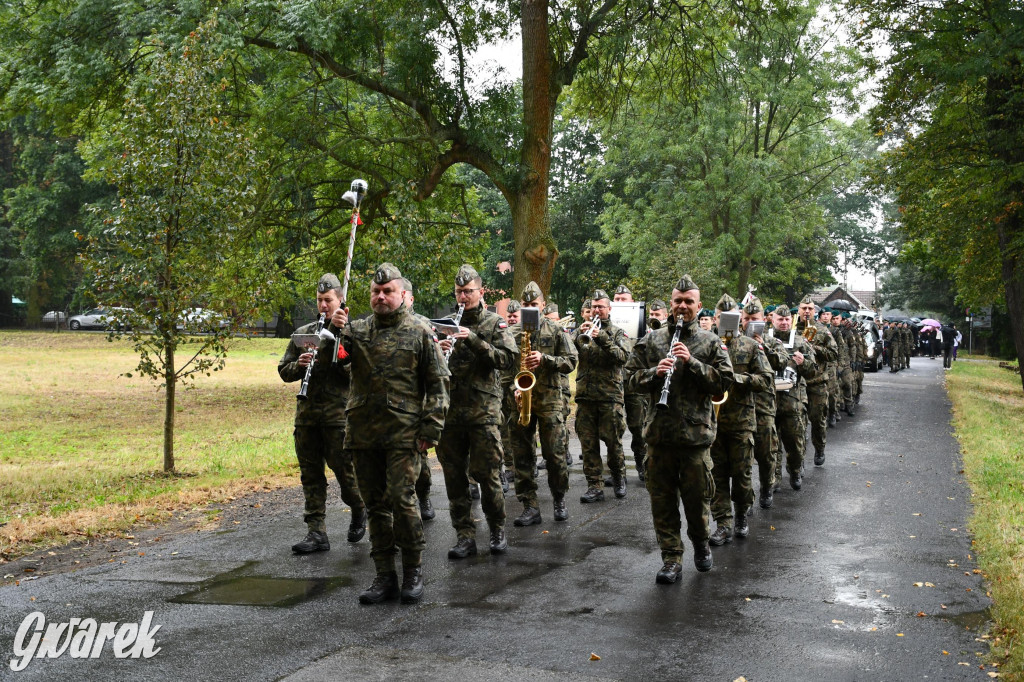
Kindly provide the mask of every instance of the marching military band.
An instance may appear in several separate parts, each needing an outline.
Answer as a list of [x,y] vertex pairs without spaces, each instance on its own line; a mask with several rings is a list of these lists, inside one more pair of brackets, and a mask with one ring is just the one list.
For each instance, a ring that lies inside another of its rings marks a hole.
[[[337,276],[325,274],[317,285],[321,321],[297,330],[278,366],[282,380],[309,383],[296,411],[295,444],[304,494],[307,536],[291,548],[298,554],[327,550],[325,464],[335,473],[352,514],[347,541],[357,543],[368,529],[376,576],[359,598],[366,605],[397,598],[412,604],[422,599],[423,520],[430,519],[428,450],[433,447],[444,476],[456,542],[446,554],[455,561],[478,553],[472,501],[478,498],[489,532],[489,552],[506,553],[506,495],[513,488],[521,510],[512,522],[518,527],[545,523],[538,493],[538,438],[556,524],[569,518],[565,499],[570,490],[568,420],[575,401],[575,431],[580,442],[586,487],[579,498],[582,505],[605,502],[605,486],[620,500],[627,497],[627,472],[622,440],[629,429],[636,472],[650,497],[653,524],[663,561],[655,582],[674,584],[683,569],[682,515],[697,571],[713,568],[712,548],[747,536],[754,501],[767,510],[783,480],[783,462],[792,490],[803,488],[806,431],[810,426],[815,466],[824,466],[828,426],[854,414],[862,389],[867,346],[851,316],[819,308],[808,295],[792,309],[787,304],[765,305],[750,292],[741,303],[724,294],[711,311],[703,307],[699,286],[687,275],[680,277],[666,300],[652,300],[637,339],[611,320],[614,303],[634,302],[630,288],[620,284],[611,295],[598,288],[582,302],[580,319],[561,318],[536,283],[530,282],[501,316],[487,309],[483,277],[466,264],[452,278],[458,311],[447,319],[431,320],[412,313],[411,285],[394,265],[385,262],[375,270],[371,284],[371,316],[349,321]],[[895,328],[885,330],[894,372],[906,362]]]

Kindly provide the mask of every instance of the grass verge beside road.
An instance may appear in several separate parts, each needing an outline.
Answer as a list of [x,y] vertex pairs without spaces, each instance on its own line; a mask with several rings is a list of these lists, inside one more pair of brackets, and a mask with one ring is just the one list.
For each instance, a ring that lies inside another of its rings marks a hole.
[[1019,376],[998,366],[997,361],[954,362],[953,370],[947,374],[947,386],[953,406],[955,432],[962,449],[965,471],[973,493],[974,514],[970,522],[978,562],[991,587],[996,626],[991,635],[993,653],[1003,661],[1001,669],[1003,678],[1024,679],[1024,520],[1024,442],[1021,437],[1024,420],[1024,399]]
[[175,446],[176,474],[162,474],[163,391],[154,380],[118,376],[134,369],[137,359],[127,343],[108,342],[103,334],[0,332],[0,499],[0,559],[9,560],[44,546],[126,530],[136,524],[167,519],[179,511],[200,508],[255,490],[298,483],[291,434],[297,385],[285,385],[275,370],[287,341],[278,339],[234,340],[224,370],[197,379],[192,390],[178,391]]

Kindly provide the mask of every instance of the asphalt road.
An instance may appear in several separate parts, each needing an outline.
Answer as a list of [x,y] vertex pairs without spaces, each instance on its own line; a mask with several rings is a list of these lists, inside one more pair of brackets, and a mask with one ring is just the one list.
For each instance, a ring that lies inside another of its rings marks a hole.
[[[628,498],[581,507],[577,499],[585,487],[577,460],[571,480],[568,523],[553,523],[545,484],[541,482],[543,525],[522,529],[510,525],[521,506],[509,496],[509,552],[451,563],[445,553],[454,541],[440,471],[433,473],[437,520],[427,524],[426,595],[422,605],[359,606],[356,595],[373,579],[368,541],[349,547],[343,538],[350,514],[337,502],[327,516],[336,540],[331,552],[295,558],[288,548],[304,534],[300,508],[255,519],[226,531],[191,533],[167,539],[159,547],[129,560],[0,588],[0,679],[35,680],[135,679],[240,680],[419,679],[540,680],[593,678],[683,680],[827,680],[989,679],[979,668],[990,603],[972,557],[966,520],[971,508],[956,441],[951,437],[941,362],[915,358],[909,372],[869,374],[859,412],[830,430],[825,467],[807,466],[803,491],[793,492],[785,482],[772,511],[755,510],[749,538],[714,549],[714,570],[697,574],[689,545],[680,582],[667,587],[653,582],[660,564],[646,493],[631,474]],[[28,614],[38,611],[52,624],[76,618],[137,623],[151,610],[158,652],[149,659],[116,659],[108,646],[94,659],[34,659],[23,672],[11,672],[16,632]],[[481,520],[479,541],[486,548],[486,525]]]

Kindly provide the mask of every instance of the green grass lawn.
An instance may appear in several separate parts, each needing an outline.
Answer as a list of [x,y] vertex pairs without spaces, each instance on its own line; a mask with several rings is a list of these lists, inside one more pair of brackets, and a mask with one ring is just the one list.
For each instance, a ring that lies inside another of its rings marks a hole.
[[164,517],[178,509],[203,505],[256,487],[298,482],[291,437],[297,384],[284,385],[275,369],[287,342],[280,339],[239,339],[233,342],[224,370],[198,378],[191,390],[179,390],[176,405],[176,474],[162,474],[163,391],[154,380],[119,376],[134,369],[136,359],[127,343],[109,342],[102,334],[0,332],[0,511],[0,554],[9,559],[46,544],[57,544],[74,537],[121,530],[141,521]]
[[1019,375],[999,367],[996,361],[978,360],[967,362],[956,362],[947,376],[949,394],[953,404],[955,433],[961,445],[966,474],[973,493],[974,514],[970,522],[978,562],[989,583],[993,601],[996,627],[990,637],[994,655],[1002,660],[1001,679],[1024,679],[1024,646],[1020,640],[1024,629],[1024,442],[1024,396]]

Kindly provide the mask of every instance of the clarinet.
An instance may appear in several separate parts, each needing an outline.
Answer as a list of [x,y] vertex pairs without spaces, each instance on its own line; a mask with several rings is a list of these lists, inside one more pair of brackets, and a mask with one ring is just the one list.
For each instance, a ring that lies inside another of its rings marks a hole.
[[[465,309],[465,304],[460,304],[457,312],[453,320],[455,326],[459,326]],[[447,365],[454,350],[457,339],[453,338],[452,344],[444,354],[444,358]]]
[[[665,410],[669,407],[668,402],[674,365],[666,372],[659,402],[655,405],[658,409]],[[676,358],[672,353],[672,348],[676,343],[680,342],[683,329],[683,326],[680,322],[676,327],[674,334],[670,342],[667,356],[668,360]]]
[[[313,357],[308,366],[304,377],[301,384],[300,390],[296,397],[298,400],[303,401],[307,399],[307,393],[309,384],[314,367],[316,363],[317,355],[318,351],[314,351]],[[326,315],[325,313],[320,315],[316,329],[316,335],[320,333],[324,326]]]

